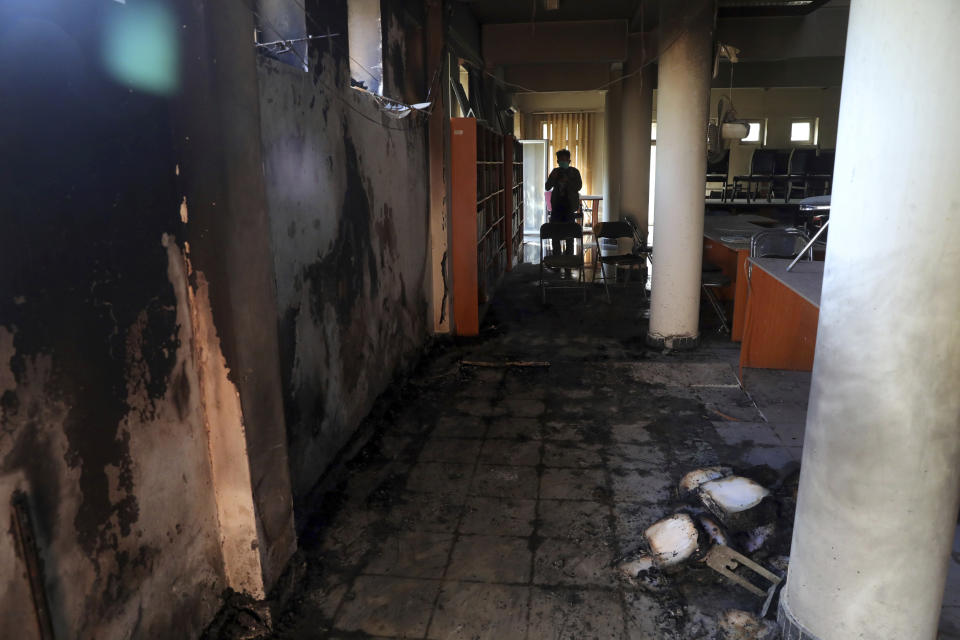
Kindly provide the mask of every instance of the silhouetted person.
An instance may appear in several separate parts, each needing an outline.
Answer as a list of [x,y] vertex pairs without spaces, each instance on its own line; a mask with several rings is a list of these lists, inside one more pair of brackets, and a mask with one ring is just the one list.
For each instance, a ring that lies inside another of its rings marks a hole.
[[[566,149],[560,149],[556,154],[558,166],[551,171],[545,185],[545,190],[551,190],[551,207],[550,222],[574,222],[579,208],[579,192],[582,187],[582,179],[579,171],[570,165],[571,153]],[[561,240],[552,240],[554,255],[561,255]],[[573,255],[573,241],[568,241],[562,251],[566,255]]]

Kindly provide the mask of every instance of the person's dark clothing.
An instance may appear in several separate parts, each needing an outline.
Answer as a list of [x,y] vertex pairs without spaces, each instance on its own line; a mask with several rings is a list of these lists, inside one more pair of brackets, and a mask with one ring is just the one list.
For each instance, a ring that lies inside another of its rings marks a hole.
[[[573,167],[564,168],[556,167],[551,172],[545,184],[546,189],[551,190],[551,207],[550,222],[573,222],[579,209],[579,191],[582,187],[582,179],[578,170]],[[566,255],[573,255],[573,242],[563,242],[559,240],[553,240],[553,255],[560,255],[561,251]],[[561,244],[565,245],[561,250]]]
[[579,192],[582,187],[582,179],[578,170],[573,167],[563,168],[557,167],[552,170],[546,182],[545,189],[551,190],[551,222],[569,222],[573,220],[579,208]]

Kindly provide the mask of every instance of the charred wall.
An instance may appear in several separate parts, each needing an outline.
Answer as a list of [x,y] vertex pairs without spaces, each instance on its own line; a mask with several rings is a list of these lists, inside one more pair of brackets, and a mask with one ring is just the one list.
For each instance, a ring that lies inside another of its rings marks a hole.
[[[346,0],[307,3],[307,29],[312,34],[339,33],[341,37],[311,42],[309,72],[263,56],[259,61],[262,141],[278,298],[278,316],[291,474],[295,500],[306,495],[397,372],[410,363],[423,346],[428,333],[425,271],[429,254],[426,118],[416,113],[400,121],[385,115],[370,94],[350,88]],[[423,61],[422,3],[383,0],[381,7],[385,96],[408,101],[426,86]]]
[[0,185],[0,447],[0,635],[11,638],[37,637],[22,555],[11,534],[10,496],[15,489],[26,492],[45,574],[45,586],[57,638],[194,637],[218,606],[217,597],[225,584],[188,311],[184,262],[174,236],[182,234],[169,100],[119,83],[106,75],[100,58],[105,26],[124,4],[63,2],[9,3],[0,11],[0,75],[4,88],[0,102]]

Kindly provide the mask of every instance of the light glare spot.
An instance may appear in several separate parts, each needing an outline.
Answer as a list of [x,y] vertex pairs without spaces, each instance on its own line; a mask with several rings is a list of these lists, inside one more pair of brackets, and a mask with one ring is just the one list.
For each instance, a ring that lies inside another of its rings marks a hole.
[[117,81],[129,86],[155,94],[168,95],[176,91],[179,83],[178,72],[179,54],[174,16],[169,8],[156,2],[147,2],[129,6],[122,2],[125,6],[112,12],[105,25],[101,51],[104,64],[107,70]]

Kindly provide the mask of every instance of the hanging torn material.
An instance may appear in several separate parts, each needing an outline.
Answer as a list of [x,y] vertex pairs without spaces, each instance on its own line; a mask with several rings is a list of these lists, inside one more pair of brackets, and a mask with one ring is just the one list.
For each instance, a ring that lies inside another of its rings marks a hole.
[[413,111],[422,111],[427,112],[432,103],[428,102],[418,103],[411,105],[407,105],[378,97],[378,101],[382,110],[389,116],[395,119],[400,119],[405,118],[410,115]]

